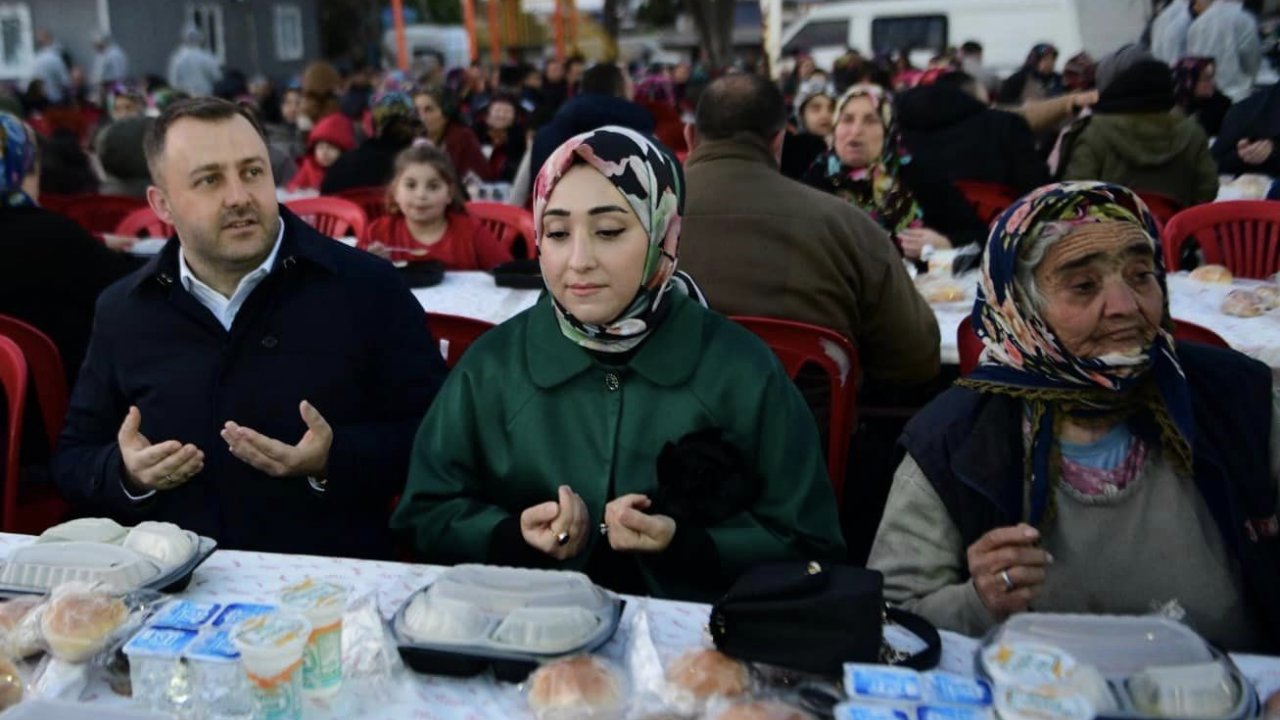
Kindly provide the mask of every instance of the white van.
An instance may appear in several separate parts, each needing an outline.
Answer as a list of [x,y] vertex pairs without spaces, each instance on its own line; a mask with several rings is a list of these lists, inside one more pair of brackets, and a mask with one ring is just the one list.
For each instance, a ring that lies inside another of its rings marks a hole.
[[909,50],[918,67],[931,56],[972,39],[984,45],[984,65],[1004,77],[1020,68],[1033,44],[1047,42],[1057,47],[1062,61],[1084,50],[1096,59],[1140,38],[1151,15],[1151,0],[839,0],[818,5],[783,32],[781,45],[784,55],[803,49],[813,55],[818,66],[830,70],[833,62],[849,48],[856,48],[866,57],[882,52]]
[[[466,67],[470,64],[470,42],[465,27],[448,25],[413,24],[405,26],[406,51],[410,62],[429,55],[438,55],[443,62],[445,68]],[[397,56],[397,46],[394,29],[389,29],[384,33],[383,44],[385,55],[393,65]]]

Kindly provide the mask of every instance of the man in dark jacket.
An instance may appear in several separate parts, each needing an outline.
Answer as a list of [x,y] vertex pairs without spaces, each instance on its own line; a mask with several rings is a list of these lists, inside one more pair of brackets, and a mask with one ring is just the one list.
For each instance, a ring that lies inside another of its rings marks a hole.
[[1258,173],[1273,176],[1280,175],[1280,104],[1280,86],[1272,85],[1257,91],[1251,96],[1232,107],[1225,117],[1221,130],[1212,150],[1215,159],[1221,172],[1228,174]]
[[608,125],[619,125],[652,136],[655,122],[649,112],[630,100],[631,90],[630,82],[622,69],[615,65],[602,63],[592,67],[583,74],[580,91],[558,111],[550,123],[538,130],[533,141],[530,166],[531,176],[535,177],[545,161],[556,148],[576,135]]
[[1050,181],[1048,169],[1035,147],[1035,139],[1025,119],[1015,113],[991,109],[974,95],[980,90],[975,79],[964,73],[956,72],[944,75],[934,84],[911,89],[898,96],[898,115],[904,143],[912,155],[913,161],[927,163],[952,181],[963,180],[981,181],[1006,185],[1023,194]]
[[147,197],[159,216],[176,227],[176,235],[152,262],[107,289],[99,300],[93,333],[54,462],[54,476],[64,496],[87,509],[125,521],[164,520],[218,540],[223,547],[279,552],[385,558],[392,548],[386,518],[391,498],[403,487],[412,437],[445,373],[417,303],[386,262],[327,239],[276,203],[264,134],[249,111],[224,100],[202,98],[175,103],[160,116],[145,146],[155,182]]

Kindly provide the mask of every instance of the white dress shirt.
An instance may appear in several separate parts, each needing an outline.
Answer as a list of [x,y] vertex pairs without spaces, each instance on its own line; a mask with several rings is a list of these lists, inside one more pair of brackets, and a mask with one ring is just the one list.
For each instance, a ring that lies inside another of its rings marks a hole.
[[184,289],[212,313],[224,328],[230,330],[235,318],[246,299],[257,286],[266,278],[275,262],[282,242],[284,225],[281,219],[275,245],[263,263],[243,277],[230,297],[225,296],[202,281],[193,274],[186,262],[183,250],[179,249],[179,270],[181,283]]

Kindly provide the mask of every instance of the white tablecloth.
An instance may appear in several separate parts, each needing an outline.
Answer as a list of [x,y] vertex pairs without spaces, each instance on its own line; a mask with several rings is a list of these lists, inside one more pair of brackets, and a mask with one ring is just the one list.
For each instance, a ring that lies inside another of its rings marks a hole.
[[[1276,376],[1280,379],[1280,310],[1275,310],[1255,318],[1241,318],[1225,315],[1220,310],[1221,303],[1227,292],[1234,288],[1258,285],[1255,281],[1238,280],[1231,285],[1203,283],[1191,280],[1185,272],[1168,276],[1168,283],[1171,313],[1175,319],[1191,322],[1212,330],[1229,343],[1231,347],[1270,366]],[[941,335],[941,359],[944,364],[959,364],[959,358],[956,339],[956,330],[960,322],[970,316],[976,291],[977,273],[972,273],[957,279],[969,292],[966,301],[932,305]]]
[[540,291],[508,288],[495,285],[493,276],[485,272],[446,272],[442,283],[432,287],[414,289],[413,293],[426,311],[467,317],[492,323],[499,324],[535,304]]
[[[390,617],[409,594],[430,582],[441,571],[440,567],[383,562],[218,550],[197,572],[182,597],[199,601],[241,601],[271,603],[278,589],[308,577],[339,577],[352,587],[354,595],[376,593],[383,616]],[[405,671],[392,696],[377,703],[362,702],[347,706],[345,716],[367,719],[460,720],[531,717],[517,687],[484,677],[464,679],[419,675]],[[642,607],[647,613],[652,640],[664,665],[688,648],[705,644],[708,605],[629,597],[620,631],[599,653],[620,663],[624,659],[635,617]],[[1280,686],[1280,658],[1235,656],[1243,671],[1256,681],[1264,698]],[[975,640],[943,631],[944,648],[940,668],[971,675]],[[131,704],[131,700],[114,695],[101,681],[91,684],[79,700],[93,704],[116,705]],[[32,538],[22,535],[0,534],[0,555]]]

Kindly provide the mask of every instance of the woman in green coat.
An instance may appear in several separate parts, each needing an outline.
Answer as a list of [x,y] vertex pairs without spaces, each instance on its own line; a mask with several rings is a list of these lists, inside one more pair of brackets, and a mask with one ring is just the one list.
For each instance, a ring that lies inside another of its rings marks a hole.
[[752,334],[669,287],[675,269],[684,190],[679,165],[652,142],[627,128],[608,127],[578,136],[554,151],[535,182],[534,216],[541,270],[549,293],[534,307],[482,336],[462,359],[436,398],[416,437],[406,491],[392,521],[426,561],[445,564],[468,562],[581,570],[598,582],[621,592],[700,600],[713,598],[750,565],[785,559],[836,559],[844,554],[836,510],[812,416],[772,352]]

